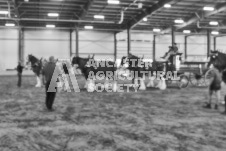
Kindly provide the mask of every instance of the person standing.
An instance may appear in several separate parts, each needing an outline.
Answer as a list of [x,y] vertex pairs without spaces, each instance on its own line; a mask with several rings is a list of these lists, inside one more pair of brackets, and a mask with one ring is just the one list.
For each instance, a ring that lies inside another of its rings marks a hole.
[[219,70],[220,69],[218,69],[214,66],[213,65],[212,72],[212,77],[210,81],[209,90],[209,102],[203,107],[211,109],[212,100],[212,96],[215,91],[217,99],[216,101],[215,108],[217,111],[220,99],[221,83],[222,79],[221,78],[221,74]]
[[43,69],[43,76],[45,83],[46,98],[45,102],[46,106],[49,111],[53,111],[52,105],[53,105],[55,99],[56,93],[57,92],[48,92],[49,87],[51,82],[51,79],[54,78],[53,76],[56,67],[56,63],[54,58],[52,55],[49,59],[49,60],[48,64],[47,62]]
[[21,62],[18,62],[17,69],[18,81],[17,86],[20,87],[21,87],[22,77],[23,68],[24,68],[21,64]]

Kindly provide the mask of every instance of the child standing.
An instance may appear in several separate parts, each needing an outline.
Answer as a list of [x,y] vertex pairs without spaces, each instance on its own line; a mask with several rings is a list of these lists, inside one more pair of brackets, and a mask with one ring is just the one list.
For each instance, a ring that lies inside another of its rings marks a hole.
[[205,107],[211,109],[212,97],[212,96],[215,91],[217,98],[215,106],[216,111],[218,109],[218,105],[220,100],[220,96],[221,84],[221,75],[219,70],[215,67],[214,66],[211,72],[212,77],[210,82],[209,89],[209,101],[206,105]]

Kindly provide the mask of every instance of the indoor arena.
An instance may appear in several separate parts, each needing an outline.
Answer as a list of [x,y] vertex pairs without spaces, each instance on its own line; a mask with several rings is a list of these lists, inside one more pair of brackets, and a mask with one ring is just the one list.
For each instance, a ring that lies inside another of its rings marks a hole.
[[0,151],[226,151],[226,15],[226,0],[221,0],[0,0]]

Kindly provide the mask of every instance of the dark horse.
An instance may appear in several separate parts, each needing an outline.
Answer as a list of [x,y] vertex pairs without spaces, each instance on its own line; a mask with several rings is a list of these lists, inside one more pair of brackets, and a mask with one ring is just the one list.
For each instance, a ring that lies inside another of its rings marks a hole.
[[[225,84],[226,82],[226,54],[218,51],[211,51],[210,58],[210,60],[208,64],[209,67],[212,63],[213,65],[213,66],[217,68],[221,73],[222,71],[222,80]],[[226,113],[226,94],[224,98],[225,104],[225,115]]]
[[[93,83],[93,77],[95,80],[95,77],[100,76],[102,76],[101,75],[106,77],[106,80],[114,80],[114,78],[117,68],[115,64],[115,62],[109,61],[103,61],[99,62],[95,60],[94,61],[94,56],[91,58],[83,58],[76,56],[77,57],[73,57],[72,61],[72,65],[73,65],[77,64],[79,69],[80,69],[82,73],[85,77],[86,81],[85,88],[89,89],[87,88],[89,88],[87,81],[88,82],[92,81]],[[114,85],[116,85],[116,81],[114,81]],[[113,90],[114,91],[116,91],[114,87]]]
[[[143,62],[143,58],[140,58],[134,55],[130,54],[129,53],[128,57],[124,56],[121,61],[121,66],[124,66],[127,62],[128,64],[127,69],[134,72],[138,74],[134,74],[133,83],[139,84],[135,82],[139,81],[140,83],[140,89],[145,91],[146,87],[143,80],[148,72],[152,74],[149,74],[150,82],[149,81],[148,86],[154,86],[153,81],[153,80],[150,76],[152,76],[154,72],[159,71],[164,71],[164,64],[160,62],[145,63]],[[161,89],[164,89],[163,86],[161,86]],[[161,82],[161,84],[165,84],[163,83]],[[145,72],[146,74],[144,74]]]
[[43,65],[42,60],[41,58],[40,60],[38,59],[34,56],[30,54],[29,53],[27,60],[28,58],[27,65],[28,65],[30,61],[32,70],[35,74],[37,79],[37,82],[36,87],[40,87],[42,86],[41,77]]

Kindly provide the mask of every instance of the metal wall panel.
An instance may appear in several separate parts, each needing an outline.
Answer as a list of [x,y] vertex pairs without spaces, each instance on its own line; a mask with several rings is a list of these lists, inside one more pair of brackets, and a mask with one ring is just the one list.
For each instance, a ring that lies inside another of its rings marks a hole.
[[17,65],[18,61],[18,30],[16,29],[0,29],[0,70],[10,69],[14,69]]
[[[152,59],[153,53],[153,34],[149,33],[144,33],[132,32],[131,30],[131,53],[137,56],[142,57],[144,56],[145,59]],[[117,58],[122,58],[122,56],[127,56],[128,47],[127,44],[127,32],[122,32],[117,34]]]
[[226,53],[226,37],[218,37],[216,40],[216,50],[218,50],[222,52]]
[[127,32],[120,32],[122,33],[117,33],[116,37],[117,41],[117,59],[121,59],[123,56],[127,56],[127,49],[128,51],[127,44]]
[[112,58],[114,61],[114,33],[109,32],[105,32],[87,31],[79,31],[79,55],[82,56],[86,56],[95,54],[95,59],[105,59]]
[[53,56],[56,58],[63,59],[70,58],[69,55],[70,50],[69,41],[69,30],[25,30],[24,37],[25,38],[24,45],[24,49],[25,57],[29,54],[33,54],[33,55],[38,57],[39,58],[44,58],[48,59],[50,57],[48,56]]
[[[187,45],[187,49],[188,59],[186,60],[193,61],[205,61],[207,58],[207,36],[203,35],[204,36],[200,36],[196,35],[197,36],[189,36],[188,38]],[[211,48],[213,48],[212,42],[211,43]],[[212,39],[211,37],[211,41],[214,41]]]
[[132,31],[131,36],[131,53],[137,55],[135,56],[143,57],[143,55],[145,59],[151,59],[152,61],[153,51],[153,34],[149,33],[133,33]]
[[157,35],[156,38],[156,60],[159,60],[161,56],[163,56],[169,49],[168,47],[172,45],[172,40],[171,35]]

